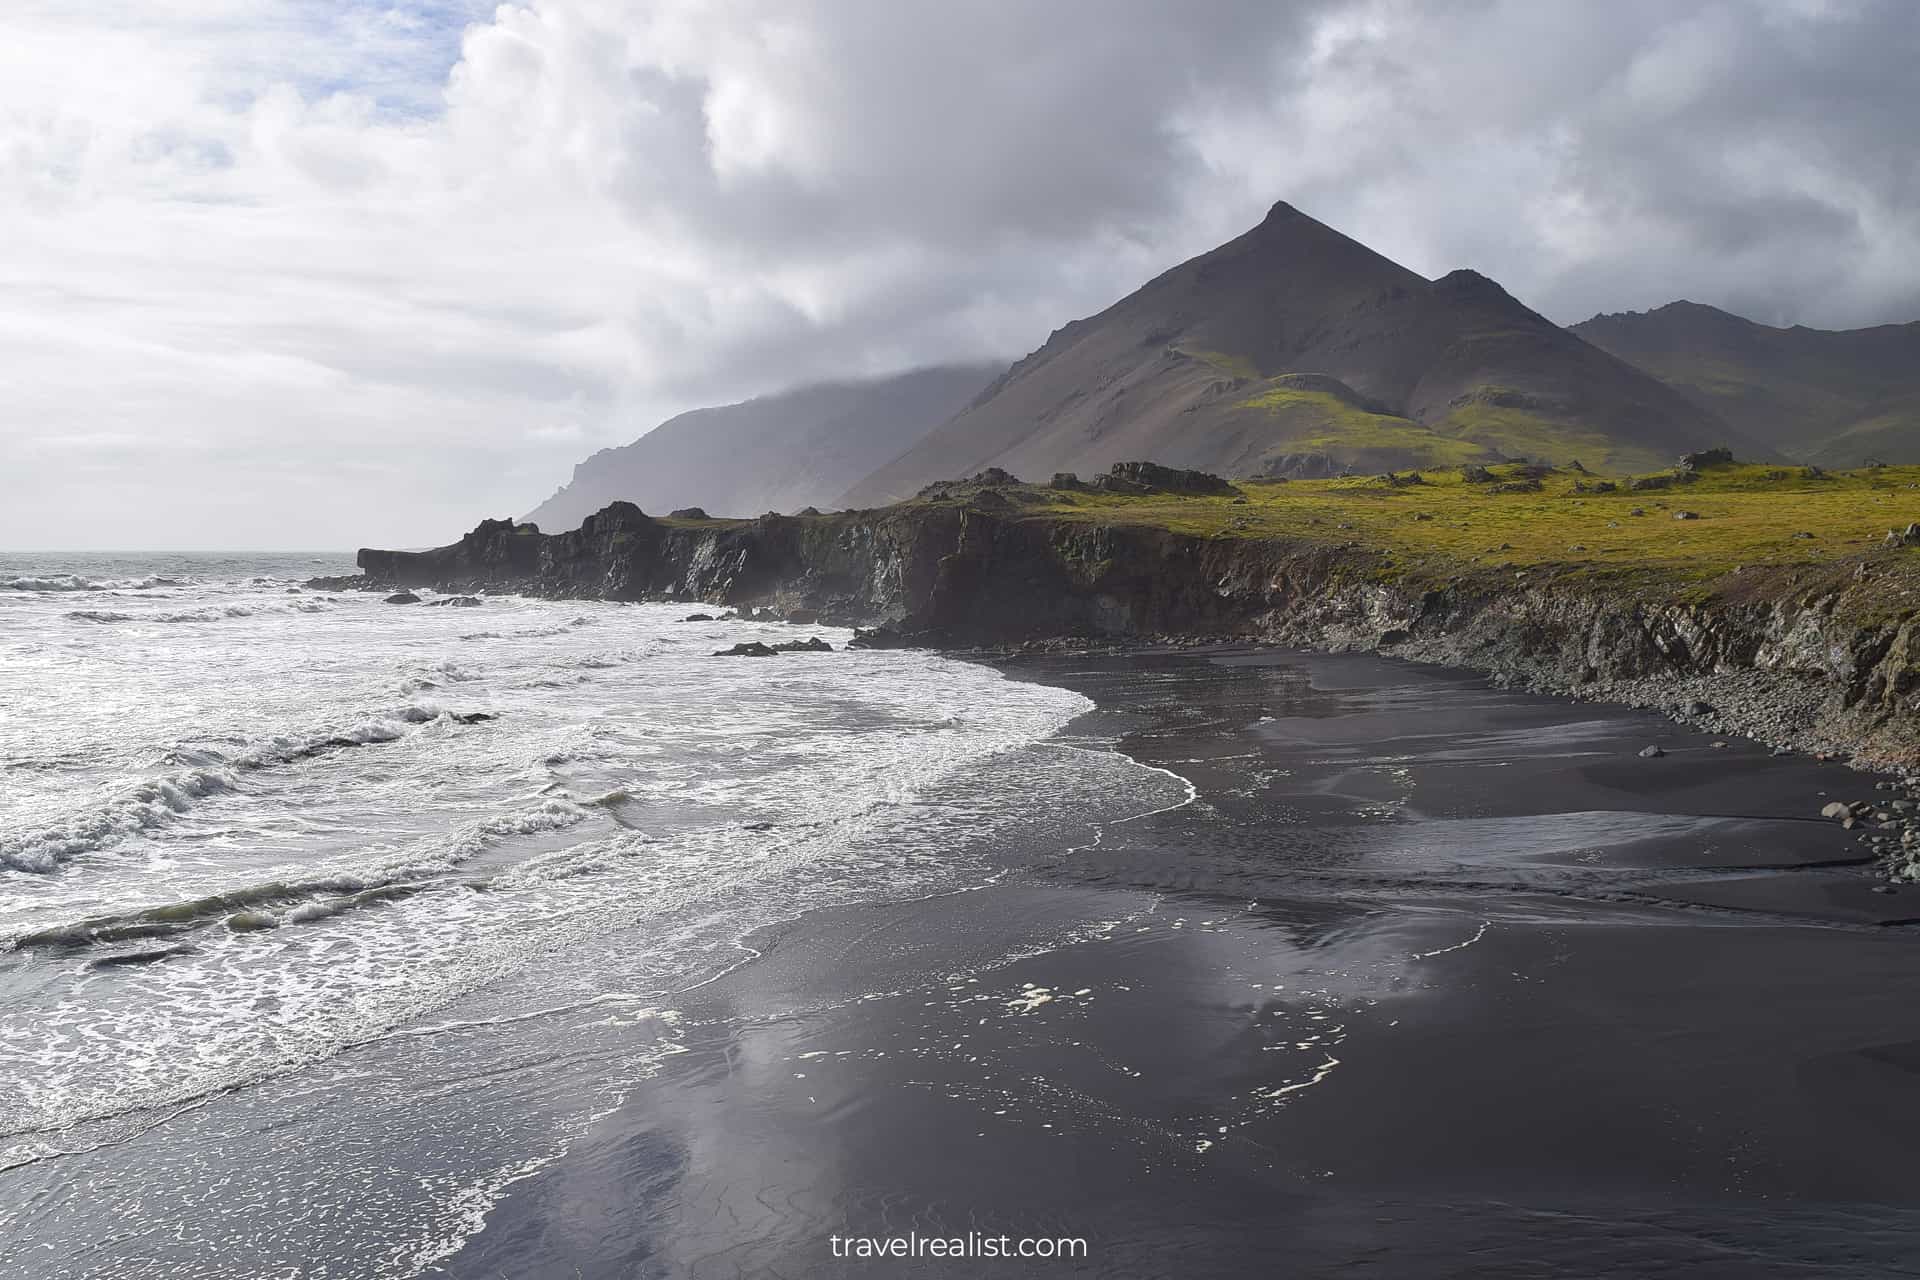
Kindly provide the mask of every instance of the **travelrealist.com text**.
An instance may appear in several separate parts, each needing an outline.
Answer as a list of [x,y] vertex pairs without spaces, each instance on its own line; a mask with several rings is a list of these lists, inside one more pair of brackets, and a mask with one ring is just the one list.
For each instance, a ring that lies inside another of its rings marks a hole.
[[1088,1256],[1087,1242],[1084,1238],[1018,1237],[969,1232],[962,1236],[923,1236],[913,1232],[903,1236],[878,1237],[832,1236],[829,1241],[833,1257],[860,1259],[952,1258],[959,1259],[987,1258],[1030,1259],[1084,1258]]

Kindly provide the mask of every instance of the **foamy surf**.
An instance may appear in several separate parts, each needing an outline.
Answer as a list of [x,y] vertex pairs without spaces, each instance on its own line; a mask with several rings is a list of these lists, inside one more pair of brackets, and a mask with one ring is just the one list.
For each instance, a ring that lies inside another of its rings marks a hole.
[[181,585],[180,579],[155,576],[131,579],[95,579],[73,574],[29,575],[0,574],[0,591],[41,592],[136,591]]
[[[263,563],[222,575],[189,565],[18,570],[9,607],[0,613],[0,707],[34,707],[33,717],[0,717],[9,786],[0,796],[0,1043],[20,1086],[0,1097],[0,1163],[50,1160],[106,1142],[170,1151],[168,1135],[209,1123],[195,1144],[218,1148],[217,1116],[232,1105],[287,1105],[345,1087],[371,1132],[440,1134],[446,1182],[341,1165],[310,1151],[302,1171],[254,1160],[254,1179],[300,1178],[299,1200],[329,1215],[323,1183],[356,1206],[348,1234],[369,1275],[391,1275],[457,1246],[501,1190],[618,1100],[610,1079],[638,1079],[674,1048],[673,997],[750,959],[752,935],[815,908],[962,889],[1000,875],[999,851],[1044,827],[1064,850],[1087,833],[1062,796],[1132,802],[1141,774],[1110,754],[1037,748],[1089,705],[1082,697],[925,654],[846,652],[846,632],[815,627],[837,650],[755,665],[711,657],[712,639],[787,639],[777,623],[680,624],[685,607],[567,604],[489,597],[479,609],[390,608],[376,595],[287,595],[288,583],[339,566]],[[558,1050],[582,1067],[531,1066],[525,1107],[496,1092],[468,1099],[455,1080],[551,1060]],[[74,607],[74,592],[165,580],[170,598]],[[556,1121],[546,1086],[564,1077],[576,1102]],[[611,972],[631,999],[605,999]]]
[[454,722],[478,720],[483,713],[454,713],[443,708],[408,704],[379,715],[358,717],[336,729],[321,728],[301,733],[275,735],[224,750],[218,747],[181,745],[168,750],[162,759],[169,765],[189,765],[111,786],[64,804],[68,811],[50,822],[43,807],[22,821],[0,816],[0,867],[32,873],[49,873],[74,859],[178,823],[211,798],[243,792],[245,775],[304,762],[331,751],[396,742],[418,726],[444,719]]

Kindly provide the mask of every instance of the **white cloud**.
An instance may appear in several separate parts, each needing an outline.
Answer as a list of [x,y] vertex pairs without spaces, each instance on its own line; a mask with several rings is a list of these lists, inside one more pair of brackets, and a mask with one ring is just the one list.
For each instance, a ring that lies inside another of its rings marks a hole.
[[591,448],[628,439],[670,412],[816,377],[1021,351],[1175,261],[1242,230],[1282,197],[1426,272],[1476,265],[1560,319],[1690,295],[1778,317],[1841,324],[1920,314],[1920,248],[1911,216],[1914,8],[1713,3],[1475,3],[1060,0],[1032,6],[903,0],[865,6],[766,0],[546,0],[494,9],[458,0],[16,0],[0,13],[0,546],[421,544],[532,506]]

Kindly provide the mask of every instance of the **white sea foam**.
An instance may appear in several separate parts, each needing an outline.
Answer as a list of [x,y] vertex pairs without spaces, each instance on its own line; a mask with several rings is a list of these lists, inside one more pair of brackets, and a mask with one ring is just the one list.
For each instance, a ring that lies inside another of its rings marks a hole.
[[130,591],[146,591],[155,588],[181,585],[181,579],[163,576],[151,576],[128,579],[99,579],[73,574],[16,575],[0,573],[0,591],[35,592],[39,593],[97,591],[113,592]]
[[[925,654],[844,652],[845,632],[815,627],[840,651],[752,663],[715,658],[675,627],[685,608],[547,604],[492,596],[483,632],[460,610],[387,608],[377,596],[285,597],[286,573],[251,573],[237,582],[188,573],[162,612],[122,599],[109,612],[139,620],[76,627],[70,586],[19,592],[0,615],[0,707],[34,706],[33,721],[0,715],[0,758],[40,763],[10,772],[0,799],[0,940],[45,935],[29,952],[0,953],[0,966],[39,966],[0,1008],[0,1043],[18,1087],[0,1094],[0,1143],[20,1159],[112,1139],[237,1085],[326,1080],[315,1065],[408,1029],[461,1020],[501,1030],[538,1010],[595,998],[611,971],[654,1018],[671,1009],[671,994],[741,963],[753,932],[816,907],[942,891],[988,878],[1006,823],[1061,821],[1069,798],[1095,784],[1131,793],[1141,773],[1110,754],[1033,749],[1089,705],[1078,696]],[[365,1196],[408,1209],[404,1231],[457,1242],[511,1174],[552,1153],[553,1126],[529,1116],[524,1141],[445,1189],[401,1179]],[[789,639],[777,624],[727,623],[731,639]],[[658,1048],[619,1042],[622,1069],[642,1072]],[[409,1257],[398,1236],[368,1242],[368,1257]],[[143,963],[96,969],[92,959],[140,950]],[[137,573],[74,573],[88,583],[145,581]],[[457,1127],[450,1092],[430,1123]],[[145,626],[163,614],[221,625]],[[165,946],[137,937],[149,923],[165,926]],[[564,1034],[590,1036],[600,1013]]]
[[205,623],[252,617],[262,613],[322,613],[334,606],[323,600],[304,600],[289,603],[255,606],[233,604],[174,611],[127,612],[116,610],[70,610],[63,615],[67,620],[102,624],[160,624]]
[[231,790],[237,785],[237,776],[229,769],[190,769],[137,783],[95,807],[43,828],[11,834],[0,833],[0,866],[27,872],[49,872],[66,859],[98,849],[136,832],[148,831],[174,822],[204,797]]
[[206,799],[242,790],[244,774],[291,764],[336,749],[393,742],[404,736],[411,726],[433,721],[447,714],[441,709],[408,704],[388,715],[359,719],[337,730],[320,730],[292,736],[279,735],[249,743],[230,754],[209,748],[178,747],[164,757],[170,764],[190,766],[107,787],[93,795],[83,795],[61,816],[38,824],[0,819],[0,867],[45,874],[77,856],[102,850],[131,837],[175,824]]

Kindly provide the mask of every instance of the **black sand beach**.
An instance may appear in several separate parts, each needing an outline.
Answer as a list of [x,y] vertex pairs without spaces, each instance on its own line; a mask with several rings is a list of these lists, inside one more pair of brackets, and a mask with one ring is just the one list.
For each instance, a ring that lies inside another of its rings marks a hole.
[[[1076,729],[1192,782],[1192,802],[1104,827],[1090,848],[1008,850],[1009,873],[988,888],[924,901],[819,913],[760,941],[764,955],[682,1001],[685,1047],[560,1162],[516,1184],[443,1273],[460,1277],[1074,1274],[1112,1276],[1891,1276],[1920,1274],[1920,1044],[1911,1015],[1920,955],[1903,920],[1920,916],[1920,890],[1877,895],[1848,836],[1815,817],[1825,797],[1857,794],[1859,774],[1681,730],[1656,716],[1501,691],[1476,677],[1377,658],[1226,653],[1026,660],[1017,675],[1084,691],[1100,705]],[[859,1259],[844,1237],[962,1237],[1084,1239],[1084,1257]]]

